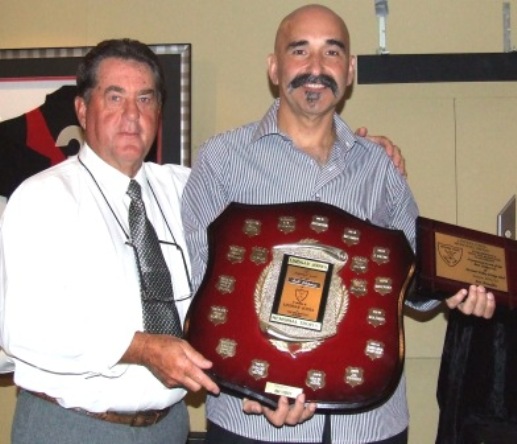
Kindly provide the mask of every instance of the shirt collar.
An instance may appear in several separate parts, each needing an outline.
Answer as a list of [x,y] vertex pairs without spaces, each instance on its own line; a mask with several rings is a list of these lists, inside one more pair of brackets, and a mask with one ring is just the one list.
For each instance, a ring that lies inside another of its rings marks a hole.
[[252,139],[254,142],[265,136],[276,134],[287,137],[281,133],[278,127],[278,122],[277,117],[280,99],[276,99],[273,103],[268,110],[265,115],[259,123],[255,132]]
[[[129,177],[110,165],[102,159],[85,143],[84,143],[79,152],[78,157],[90,172],[103,191],[116,196],[120,196],[125,194],[129,185],[130,179]],[[142,188],[146,188],[147,180],[146,182],[145,168],[141,167],[133,179],[138,181]]]
[[[290,139],[286,134],[282,133],[278,127],[278,121],[277,117],[280,101],[278,97],[270,107],[258,125],[253,136],[252,141],[255,142],[264,137],[271,135],[279,135],[286,139]],[[357,142],[357,138],[354,133],[350,128],[338,114],[334,113],[333,119],[336,130],[336,141],[334,145],[339,150],[348,151]]]

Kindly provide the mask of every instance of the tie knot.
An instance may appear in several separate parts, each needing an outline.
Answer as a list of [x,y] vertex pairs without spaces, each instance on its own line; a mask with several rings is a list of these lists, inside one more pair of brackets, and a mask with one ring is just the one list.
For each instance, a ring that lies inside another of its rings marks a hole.
[[127,191],[128,196],[132,199],[141,199],[141,187],[139,183],[136,180],[132,179],[129,184]]

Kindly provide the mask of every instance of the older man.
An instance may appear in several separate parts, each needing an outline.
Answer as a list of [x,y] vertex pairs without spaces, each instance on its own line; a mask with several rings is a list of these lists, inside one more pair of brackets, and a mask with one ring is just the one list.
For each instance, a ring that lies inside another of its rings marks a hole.
[[212,364],[181,339],[181,323],[190,302],[189,266],[178,204],[188,175],[187,168],[144,163],[144,159],[156,137],[164,96],[164,79],[157,57],[147,46],[134,40],[122,39],[101,42],[85,56],[78,70],[76,110],[86,141],[79,154],[26,180],[11,196],[4,214],[0,235],[0,324],[1,344],[15,362],[14,381],[20,388],[12,431],[12,443],[125,443],[157,444],[186,442],[188,432],[188,416],[183,400],[187,389],[195,391],[203,388],[217,394],[218,388],[204,372]]

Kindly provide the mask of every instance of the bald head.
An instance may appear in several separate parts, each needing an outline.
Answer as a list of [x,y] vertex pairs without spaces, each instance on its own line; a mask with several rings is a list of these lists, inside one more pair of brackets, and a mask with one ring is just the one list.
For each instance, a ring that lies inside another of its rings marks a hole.
[[272,84],[277,86],[280,100],[279,120],[285,129],[287,121],[294,122],[306,119],[326,119],[330,122],[338,104],[345,94],[347,87],[352,84],[355,70],[355,58],[350,55],[349,33],[343,20],[329,8],[319,5],[307,5],[294,11],[282,20],[276,35],[275,50],[268,58],[268,72]]
[[342,18],[329,8],[321,5],[312,4],[298,8],[285,17],[281,22],[278,28],[275,41],[275,53],[278,54],[286,50],[286,45],[290,45],[289,40],[292,36],[295,29],[299,29],[298,33],[302,34],[306,32],[310,34],[315,25],[329,24],[329,26],[337,32],[336,37],[339,37],[339,41],[344,47],[346,54],[350,55],[350,39],[348,29]]

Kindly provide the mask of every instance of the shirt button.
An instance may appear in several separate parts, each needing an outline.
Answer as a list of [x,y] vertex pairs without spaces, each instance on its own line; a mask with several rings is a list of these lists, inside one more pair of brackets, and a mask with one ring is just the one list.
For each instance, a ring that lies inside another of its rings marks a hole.
[[314,196],[315,200],[316,201],[318,202],[321,201],[321,196],[318,194]]

